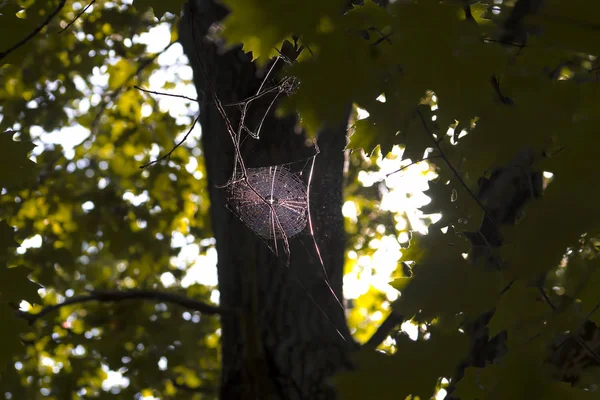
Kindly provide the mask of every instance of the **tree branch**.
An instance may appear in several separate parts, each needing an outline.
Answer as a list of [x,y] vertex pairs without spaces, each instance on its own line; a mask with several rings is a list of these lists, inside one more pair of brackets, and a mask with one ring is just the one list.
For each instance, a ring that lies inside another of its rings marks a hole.
[[67,30],[70,26],[74,23],[91,7],[96,1],[97,0],[92,0],[76,17],[65,26],[62,30],[58,32],[60,34]]
[[170,379],[170,381],[175,388],[188,392],[192,393],[215,394],[218,392],[216,388],[203,386],[194,387],[179,383],[174,379]]
[[393,329],[404,321],[404,316],[392,310],[392,311],[389,315],[383,322],[376,331],[361,348],[374,349],[378,346],[388,337],[390,333]]
[[43,28],[47,26],[50,22],[62,9],[66,5],[66,0],[61,0],[57,8],[51,13],[48,16],[41,25],[40,25],[35,29],[27,36],[8,49],[0,53],[0,61],[10,54],[12,52],[20,47],[24,45],[40,32]]
[[26,320],[31,324],[37,320],[63,307],[76,304],[81,304],[93,301],[102,302],[119,302],[129,300],[152,300],[174,304],[209,315],[221,315],[234,313],[235,311],[231,309],[211,305],[179,294],[149,290],[132,289],[124,291],[114,290],[96,290],[92,291],[87,295],[81,295],[72,297],[65,300],[61,303],[44,307],[40,312],[34,314],[17,310],[17,316]]

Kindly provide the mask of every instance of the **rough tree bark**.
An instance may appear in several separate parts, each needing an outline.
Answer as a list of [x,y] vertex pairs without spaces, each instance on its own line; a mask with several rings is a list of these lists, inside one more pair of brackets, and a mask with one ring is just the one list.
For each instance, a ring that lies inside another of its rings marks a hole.
[[[207,30],[226,15],[226,10],[209,0],[192,0],[185,8],[180,28],[181,41],[194,70],[194,79],[201,101],[202,145],[207,172],[212,224],[218,255],[218,274],[221,305],[242,310],[241,317],[222,317],[222,360],[221,399],[331,399],[336,394],[326,383],[327,377],[347,364],[348,352],[354,345],[347,327],[344,313],[328,289],[311,237],[304,234],[290,240],[290,266],[286,267],[286,255],[274,255],[264,243],[226,208],[225,190],[217,186],[225,184],[231,176],[234,163],[234,148],[223,121],[213,103],[199,66],[201,61],[223,104],[238,102],[254,94],[260,85],[263,74],[238,47],[225,52],[217,43],[206,38]],[[327,128],[319,136],[320,153],[317,157],[312,179],[310,203],[316,240],[320,248],[334,291],[342,300],[342,275],[345,243],[341,210],[344,154],[347,118]],[[296,117],[276,118],[271,113],[265,120],[259,140],[248,138],[241,149],[247,167],[275,165],[303,159],[315,154],[312,145],[307,146],[305,136],[298,132]],[[252,127],[265,112],[269,98],[252,106],[247,119]],[[240,119],[237,107],[227,107],[229,116],[235,127]]]

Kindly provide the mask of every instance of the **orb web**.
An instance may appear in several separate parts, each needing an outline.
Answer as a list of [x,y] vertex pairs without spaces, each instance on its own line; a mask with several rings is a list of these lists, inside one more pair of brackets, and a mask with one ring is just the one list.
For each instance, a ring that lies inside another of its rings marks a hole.
[[285,239],[296,235],[303,231],[307,224],[308,218],[307,190],[306,186],[299,176],[283,166],[273,166],[257,168],[246,168],[246,180],[241,179],[241,173],[234,178],[234,183],[229,186],[228,195],[228,202],[232,210],[251,230],[264,239]]

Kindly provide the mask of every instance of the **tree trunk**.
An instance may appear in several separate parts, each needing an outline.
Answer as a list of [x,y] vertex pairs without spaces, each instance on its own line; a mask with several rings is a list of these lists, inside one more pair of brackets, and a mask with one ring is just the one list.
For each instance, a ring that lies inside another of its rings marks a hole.
[[[234,147],[223,119],[219,114],[199,66],[200,61],[223,104],[239,102],[255,94],[264,75],[239,48],[225,52],[205,36],[208,28],[226,15],[226,10],[210,1],[196,0],[191,5],[192,24],[187,6],[180,27],[181,42],[194,70],[194,78],[201,105],[202,142],[211,204],[211,217],[218,255],[218,274],[221,306],[243,310],[240,317],[222,317],[222,375],[221,399],[307,399],[334,398],[335,394],[324,380],[347,363],[347,355],[354,344],[347,328],[344,312],[328,288],[312,238],[307,231],[289,240],[290,264],[286,266],[287,257],[281,249],[276,256],[262,240],[226,208],[226,190],[218,187],[226,184],[231,177],[234,165]],[[316,158],[309,198],[315,237],[333,289],[338,298],[342,299],[342,280],[345,243],[341,210],[346,119],[320,133],[319,140],[320,153]],[[240,150],[247,167],[272,166],[310,158],[315,152],[313,145],[307,146],[305,136],[297,131],[297,117],[276,118],[271,111],[264,121],[259,140],[247,137]],[[253,104],[246,119],[252,129],[265,113],[271,98]],[[240,118],[239,107],[225,107],[235,128]]]

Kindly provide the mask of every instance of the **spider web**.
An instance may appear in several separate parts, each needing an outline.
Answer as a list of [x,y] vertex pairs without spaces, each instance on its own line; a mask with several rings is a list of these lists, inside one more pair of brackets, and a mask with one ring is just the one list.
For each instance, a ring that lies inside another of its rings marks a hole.
[[[293,63],[281,53],[275,58],[255,94],[240,102],[224,105],[220,100],[204,65],[199,56],[199,49],[195,49],[196,58],[210,95],[221,117],[225,123],[227,132],[231,139],[234,150],[234,162],[232,175],[228,182],[219,188],[226,190],[227,208],[262,240],[275,255],[285,257],[285,265],[289,268],[291,256],[289,239],[304,232],[312,238],[314,249],[319,261],[326,286],[340,308],[345,312],[345,308],[333,289],[317,242],[315,238],[310,209],[310,188],[316,157],[320,154],[316,139],[313,143],[316,153],[307,159],[283,164],[253,168],[247,167],[240,148],[246,140],[260,140],[260,134],[264,121],[280,96],[292,93],[298,85],[296,78],[287,76],[273,86],[266,86],[277,64],[281,62]],[[246,118],[251,104],[267,95],[274,95],[253,131],[246,125]],[[184,137],[167,153],[155,160],[141,166],[143,168],[168,159],[175,150],[184,143],[200,118],[198,114]],[[341,338],[346,341],[345,337],[296,276],[296,281]],[[240,112],[240,122],[235,129],[224,107],[238,107]],[[136,87],[139,90],[156,95],[165,95],[195,101],[199,103],[205,102],[178,95],[151,91]],[[302,180],[304,170],[310,162],[307,184]],[[297,164],[303,165],[298,172]]]
[[[240,149],[243,141],[249,138],[259,140],[263,123],[279,96],[291,94],[298,84],[294,77],[287,77],[271,87],[264,87],[279,62],[292,62],[280,53],[272,63],[255,95],[236,105],[240,107],[241,117],[236,130],[226,112],[208,75],[207,70],[199,56],[199,52],[195,49],[196,58],[200,69],[216,107],[225,124],[234,148],[234,166],[231,178],[223,187],[228,191],[227,206],[237,217],[267,243],[268,247],[279,257],[281,248],[286,259],[286,267],[289,267],[291,256],[289,242],[289,238],[298,234],[307,227],[319,260],[324,280],[329,291],[342,311],[346,310],[333,289],[315,237],[310,210],[310,187],[316,156],[320,153],[316,140],[314,142],[315,154],[306,161],[312,161],[306,186],[297,174],[296,176],[289,168],[293,163],[281,165],[273,165],[260,168],[247,168]],[[246,125],[245,119],[251,103],[269,93],[276,93],[262,117],[255,131],[250,130]],[[296,281],[341,338],[346,341],[345,337],[296,276]]]
[[237,184],[228,186],[228,208],[257,235],[264,239],[277,241],[286,237],[290,238],[302,232],[308,223],[307,212],[308,204],[305,183],[296,175],[286,165],[257,168],[247,168],[247,180],[242,180],[241,174],[236,175]]
[[[315,237],[310,210],[310,186],[316,158],[320,152],[316,141],[312,142],[316,153],[304,162],[304,167],[311,162],[306,185],[301,178],[303,168],[298,172],[293,172],[293,165],[303,161],[255,168],[247,168],[241,154],[241,146],[246,138],[260,140],[260,130],[265,119],[279,95],[288,94],[298,85],[294,77],[288,77],[269,89],[263,90],[264,86],[279,61],[290,62],[280,55],[274,60],[256,94],[240,104],[241,117],[237,131],[230,133],[235,152],[233,175],[224,187],[227,191],[227,208],[260,238],[279,257],[282,250],[288,267],[291,257],[289,239],[305,231],[311,237],[322,271],[324,280],[331,294],[341,309],[345,308],[333,289]],[[252,131],[245,126],[245,117],[251,102],[275,90],[276,95],[263,115],[256,131]],[[333,323],[296,277],[297,282],[332,325]],[[229,129],[232,125],[224,111],[221,115],[225,120]],[[345,340],[343,334],[333,325],[337,333]],[[216,92],[212,91],[213,97],[217,99]]]

